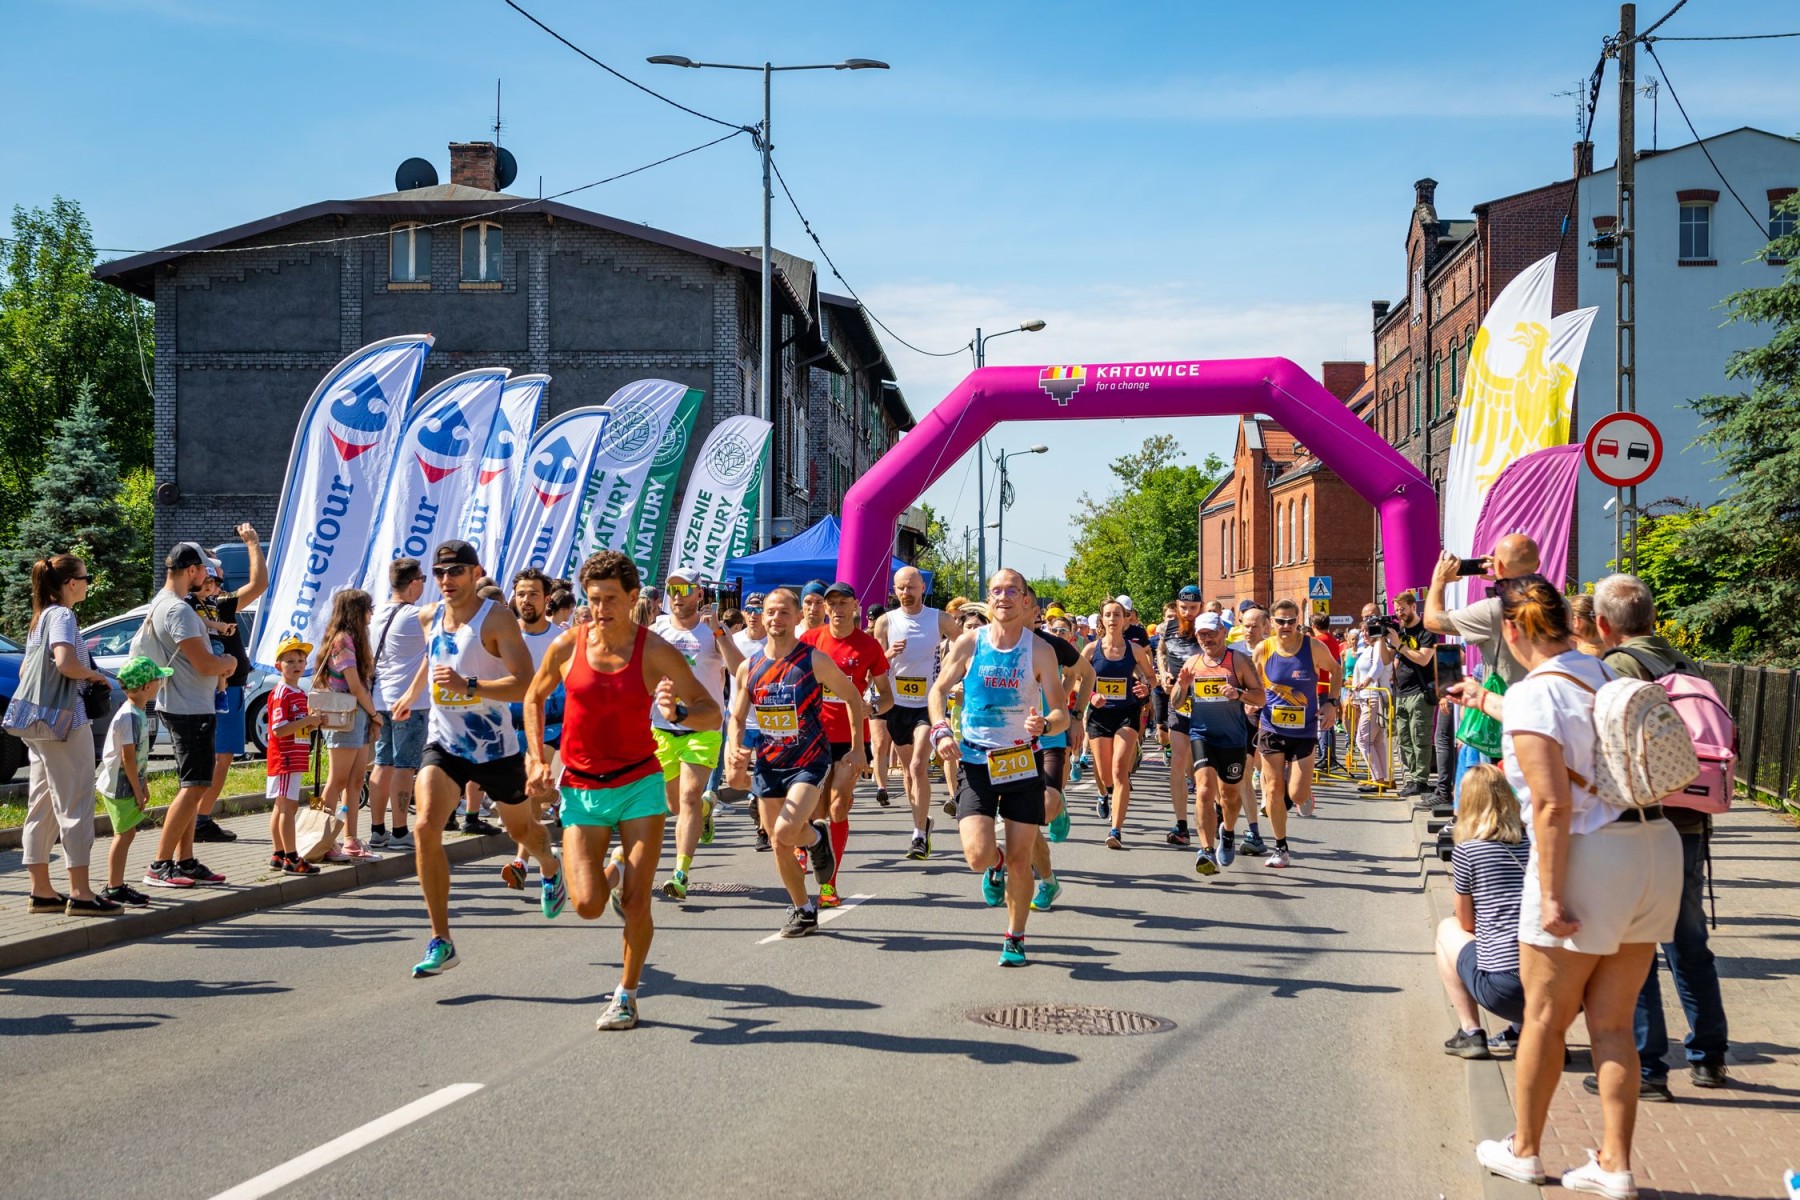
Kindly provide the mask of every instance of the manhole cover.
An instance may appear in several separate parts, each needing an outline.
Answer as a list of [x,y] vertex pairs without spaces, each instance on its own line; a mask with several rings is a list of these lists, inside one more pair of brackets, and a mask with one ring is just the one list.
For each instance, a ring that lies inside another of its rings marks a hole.
[[1156,1032],[1174,1027],[1172,1021],[1143,1013],[1081,1005],[1051,1004],[1004,1005],[974,1010],[967,1014],[970,1020],[993,1027],[1046,1033],[1109,1036]]
[[746,884],[730,882],[718,883],[699,882],[688,884],[688,894],[749,894],[754,892],[758,889]]

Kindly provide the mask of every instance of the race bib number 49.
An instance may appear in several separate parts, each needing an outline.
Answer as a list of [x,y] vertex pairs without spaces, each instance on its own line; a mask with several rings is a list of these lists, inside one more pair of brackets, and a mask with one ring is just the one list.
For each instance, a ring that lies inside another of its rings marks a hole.
[[782,706],[757,706],[756,711],[756,724],[763,736],[777,740],[788,740],[796,737],[798,733],[797,708],[791,704]]
[[1277,705],[1272,709],[1271,718],[1274,725],[1281,728],[1303,728],[1306,722],[1306,712],[1304,708],[1282,705]]
[[896,694],[901,698],[922,700],[926,698],[926,680],[921,677],[895,677]]
[[1033,752],[1029,744],[988,751],[987,760],[990,784],[998,785],[1023,781],[1035,777],[1038,772]]
[[1096,691],[1098,695],[1110,700],[1121,700],[1126,698],[1128,690],[1128,685],[1126,680],[1118,678],[1099,678],[1096,683]]

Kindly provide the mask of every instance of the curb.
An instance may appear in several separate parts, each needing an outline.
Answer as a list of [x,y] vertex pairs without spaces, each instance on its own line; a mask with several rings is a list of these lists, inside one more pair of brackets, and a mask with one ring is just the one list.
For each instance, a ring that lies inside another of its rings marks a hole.
[[[215,815],[225,817],[244,815],[268,811],[274,803],[261,793],[249,793],[238,795],[221,797]],[[23,826],[0,828],[0,852],[20,849],[22,845]],[[96,838],[113,836],[111,819],[106,813],[97,811],[94,817]],[[169,807],[165,805],[146,810],[146,821],[137,828],[160,827]]]
[[[203,889],[190,900],[156,904],[145,910],[131,910],[118,916],[90,919],[86,923],[0,945],[0,972],[13,970],[174,930],[370,885],[414,876],[413,855],[399,855],[376,861],[327,866],[316,876],[282,876],[273,881],[241,888]],[[445,843],[447,858],[454,865],[507,852],[513,843],[505,834],[459,838]]]

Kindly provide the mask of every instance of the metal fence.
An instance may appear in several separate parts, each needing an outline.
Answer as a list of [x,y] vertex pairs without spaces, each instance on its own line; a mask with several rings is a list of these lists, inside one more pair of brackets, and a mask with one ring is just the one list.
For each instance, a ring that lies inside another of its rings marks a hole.
[[1747,787],[1790,805],[1796,803],[1797,776],[1800,772],[1800,682],[1800,670],[1758,667],[1726,663],[1701,663],[1704,674],[1722,696],[1737,724],[1739,739],[1738,779]]

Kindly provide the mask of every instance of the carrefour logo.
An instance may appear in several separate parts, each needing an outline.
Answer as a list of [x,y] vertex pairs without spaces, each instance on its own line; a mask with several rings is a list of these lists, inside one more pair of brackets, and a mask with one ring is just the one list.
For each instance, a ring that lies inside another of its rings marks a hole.
[[432,483],[439,482],[463,465],[473,440],[473,432],[459,404],[453,402],[445,409],[425,420],[417,438],[418,448],[416,456],[425,478]]
[[653,453],[661,453],[656,440],[657,423],[654,404],[641,398],[634,398],[611,410],[612,414],[602,433],[601,448],[603,453],[621,465],[636,463]]
[[560,436],[535,456],[530,468],[533,496],[543,508],[550,508],[565,500],[573,493],[577,473],[575,452],[567,439]]
[[1061,406],[1066,406],[1068,402],[1086,383],[1086,367],[1079,365],[1067,366],[1052,366],[1043,368],[1039,377],[1039,386]]
[[519,439],[512,429],[503,409],[496,417],[483,452],[478,476],[480,484],[486,485],[506,472],[517,447]]
[[346,462],[352,461],[379,443],[388,424],[390,405],[375,376],[371,374],[363,377],[332,399],[327,411],[328,433],[341,458]]
[[735,486],[746,481],[754,475],[757,465],[757,459],[749,439],[734,432],[727,434],[713,443],[708,454],[707,467],[721,485]]

